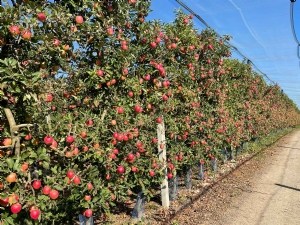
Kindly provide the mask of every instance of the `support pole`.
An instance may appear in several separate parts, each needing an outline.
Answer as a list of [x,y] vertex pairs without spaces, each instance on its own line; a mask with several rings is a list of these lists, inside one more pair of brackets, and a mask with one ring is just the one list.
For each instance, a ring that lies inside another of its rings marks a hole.
[[165,131],[164,120],[162,123],[158,124],[157,128],[158,146],[159,161],[163,164],[164,178],[161,184],[161,196],[162,206],[167,209],[168,209],[170,205],[169,200],[169,191],[168,184],[167,171],[167,167],[166,148]]

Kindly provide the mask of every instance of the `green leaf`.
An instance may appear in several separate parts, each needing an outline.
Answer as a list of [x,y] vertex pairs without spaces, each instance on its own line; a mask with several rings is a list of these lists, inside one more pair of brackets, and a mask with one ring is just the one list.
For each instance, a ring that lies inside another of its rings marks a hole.
[[55,166],[51,168],[51,171],[55,174],[57,174],[57,166]]
[[48,201],[49,199],[49,197],[45,195],[39,195],[38,198],[39,200],[44,201]]
[[138,181],[141,186],[142,190],[145,190],[145,187],[143,182],[142,179],[139,179]]
[[33,152],[33,150],[30,154],[30,158],[37,158],[37,156],[36,152]]
[[8,165],[8,168],[12,169],[14,166],[14,160],[11,158],[7,158],[6,161]]
[[14,164],[13,166],[13,170],[16,171],[18,170],[20,166],[19,163],[19,159],[17,159]]
[[64,189],[62,186],[57,184],[57,185],[52,186],[56,189],[56,190],[61,191],[65,190]]
[[7,222],[7,224],[14,225],[15,225],[15,224],[12,217],[7,217],[5,222]]
[[43,168],[48,169],[50,168],[50,164],[49,163],[44,161],[43,164]]

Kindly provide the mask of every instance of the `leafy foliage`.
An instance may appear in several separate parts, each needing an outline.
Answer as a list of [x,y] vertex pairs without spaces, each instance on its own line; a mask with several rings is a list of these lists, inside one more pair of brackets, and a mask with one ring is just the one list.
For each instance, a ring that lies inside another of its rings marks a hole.
[[[269,86],[247,65],[229,58],[231,50],[223,43],[228,37],[218,38],[212,30],[205,30],[200,33],[193,28],[192,17],[179,12],[175,21],[170,24],[163,24],[157,21],[145,21],[150,2],[138,0],[98,1],[30,1],[26,0],[13,6],[3,1],[0,13],[0,81],[1,121],[0,126],[2,145],[8,145],[11,134],[2,109],[11,108],[17,123],[36,124],[30,128],[23,128],[18,135],[22,138],[20,155],[13,155],[11,149],[0,149],[0,187],[1,221],[7,224],[35,224],[29,213],[39,208],[41,214],[38,218],[40,224],[72,223],[79,213],[84,213],[86,209],[93,209],[93,215],[99,216],[129,202],[142,190],[149,198],[155,194],[164,175],[163,165],[158,158],[158,149],[165,146],[157,146],[157,123],[164,121],[166,128],[166,143],[168,155],[168,174],[175,174],[199,161],[220,157],[220,149],[238,147],[244,142],[256,137],[268,134],[275,130],[300,124],[299,112],[295,105],[275,86]],[[19,201],[23,207],[19,214],[10,213],[10,206]],[[44,189],[47,185],[59,194],[56,199]],[[35,189],[33,183],[36,179],[42,182],[42,187]]]

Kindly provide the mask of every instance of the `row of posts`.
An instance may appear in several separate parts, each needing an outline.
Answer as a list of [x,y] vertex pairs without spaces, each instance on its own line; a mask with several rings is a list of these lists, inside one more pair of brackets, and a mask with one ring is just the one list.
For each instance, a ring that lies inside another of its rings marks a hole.
[[[162,182],[160,187],[161,191],[161,202],[164,209],[169,209],[170,205],[170,201],[176,200],[178,192],[178,176],[174,176],[174,177],[168,180],[167,175],[167,159],[166,148],[165,131],[165,127],[164,122],[157,125],[158,149],[159,159],[164,166],[165,177]],[[139,220],[143,218],[145,209],[145,197],[143,192],[138,193],[136,203],[132,212],[131,213],[132,219]],[[185,177],[184,182],[187,189],[192,189],[192,168],[186,168],[185,173]],[[94,225],[93,218],[87,218],[82,215],[79,215],[80,225]],[[205,171],[206,169],[203,163],[199,163],[198,177],[201,181],[205,179]],[[234,152],[223,149],[222,153],[224,157],[224,161],[230,160],[234,158]],[[211,168],[213,172],[217,172],[217,161],[215,158],[211,160]],[[236,155],[245,147],[245,143],[242,147],[236,150],[235,155]]]

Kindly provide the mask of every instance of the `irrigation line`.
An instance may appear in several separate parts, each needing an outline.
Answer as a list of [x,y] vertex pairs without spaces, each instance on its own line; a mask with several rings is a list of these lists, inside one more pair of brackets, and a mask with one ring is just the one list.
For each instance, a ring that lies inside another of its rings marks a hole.
[[[236,47],[231,44],[227,41],[224,42],[232,49],[245,59],[251,64],[253,68],[263,76],[271,83],[274,85],[277,84],[272,80],[256,66],[251,60],[247,57]],[[211,29],[211,28],[205,20],[180,0],[174,0],[179,4],[186,10],[198,19],[201,23],[205,25],[206,27]],[[220,38],[222,38],[222,36],[215,31],[216,35]],[[299,54],[298,55],[300,58]]]
[[[288,132],[288,133],[284,135],[277,138],[276,139],[275,141],[269,144],[268,144],[263,148],[241,162],[236,165],[236,167],[235,167],[224,175],[219,178],[217,178],[214,182],[207,186],[203,188],[203,190],[198,194],[191,197],[181,206],[176,209],[175,210],[169,217],[167,221],[163,222],[164,225],[166,225],[177,216],[180,214],[187,208],[193,204],[203,196],[210,190],[215,186],[217,185],[223,180],[236,171],[242,166],[246,163],[265,151],[267,149],[275,143],[286,136],[292,132]],[[277,147],[282,147],[280,146],[274,146]]]

